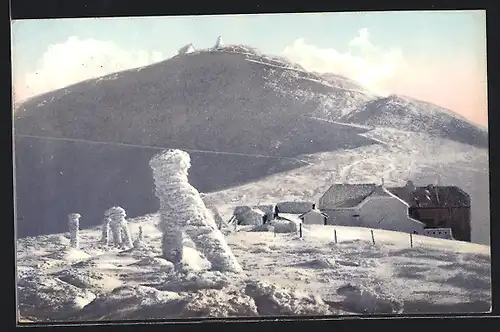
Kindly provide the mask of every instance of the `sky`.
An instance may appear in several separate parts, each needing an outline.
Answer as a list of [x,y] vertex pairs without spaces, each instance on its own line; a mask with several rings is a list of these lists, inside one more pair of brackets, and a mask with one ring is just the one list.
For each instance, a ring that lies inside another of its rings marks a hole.
[[179,48],[191,42],[197,48],[211,48],[220,35],[225,44],[245,44],[256,48],[265,53],[284,56],[312,71],[329,72],[344,75],[381,94],[399,94],[431,102],[447,108],[480,125],[487,125],[486,23],[484,10],[468,11],[373,12],[200,16],[28,20],[12,21],[12,55],[14,98],[16,102],[84,80],[127,69],[148,65],[174,56]]

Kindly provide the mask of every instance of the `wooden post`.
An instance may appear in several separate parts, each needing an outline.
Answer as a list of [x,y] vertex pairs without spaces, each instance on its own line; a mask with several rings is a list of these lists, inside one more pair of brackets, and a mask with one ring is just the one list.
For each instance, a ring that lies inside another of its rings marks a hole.
[[374,246],[375,244],[374,234],[373,230],[370,230],[371,234],[372,242]]
[[337,236],[336,229],[334,229],[334,240],[336,244],[338,243],[337,240]]
[[302,237],[302,223],[299,223],[299,235],[301,239]]
[[410,233],[410,248],[413,248],[413,240],[412,233]]

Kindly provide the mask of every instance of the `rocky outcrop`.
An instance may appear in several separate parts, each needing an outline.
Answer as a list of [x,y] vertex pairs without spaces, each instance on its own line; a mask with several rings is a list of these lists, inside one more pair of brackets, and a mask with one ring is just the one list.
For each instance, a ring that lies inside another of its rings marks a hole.
[[177,264],[181,262],[183,257],[183,232],[192,239],[197,249],[211,264],[213,270],[228,272],[242,272],[241,267],[232,253],[217,225],[212,214],[206,207],[198,191],[188,182],[188,171],[190,167],[190,155],[183,151],[174,149],[163,152],[153,157],[150,162],[154,177],[156,194],[160,202],[160,227],[163,233],[163,257]]

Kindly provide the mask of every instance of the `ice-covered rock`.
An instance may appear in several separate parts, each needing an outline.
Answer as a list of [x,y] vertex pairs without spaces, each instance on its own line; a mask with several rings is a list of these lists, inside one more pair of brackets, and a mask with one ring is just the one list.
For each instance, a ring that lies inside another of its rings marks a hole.
[[115,206],[107,210],[104,217],[109,218],[109,223],[113,237],[113,242],[114,246],[118,247],[125,246],[129,248],[133,247],[132,239],[126,218],[126,213],[124,209],[120,207]]
[[179,264],[183,258],[183,231],[189,236],[199,250],[211,264],[212,269],[221,271],[236,272],[242,272],[241,267],[232,253],[217,225],[212,214],[206,207],[199,193],[188,181],[188,171],[190,167],[190,155],[183,151],[174,149],[163,152],[153,157],[150,162],[154,177],[156,194],[160,202],[160,227],[163,233],[162,245],[164,258]]

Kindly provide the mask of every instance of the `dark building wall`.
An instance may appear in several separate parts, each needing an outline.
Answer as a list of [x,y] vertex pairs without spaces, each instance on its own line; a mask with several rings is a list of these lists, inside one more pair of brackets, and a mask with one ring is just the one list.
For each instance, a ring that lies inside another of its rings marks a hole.
[[452,228],[453,236],[456,240],[471,242],[470,210],[470,207],[453,207],[449,208],[445,207],[440,208],[430,207],[412,207],[410,210],[410,216],[425,223],[427,228]]

